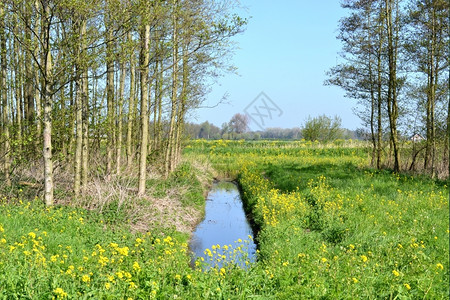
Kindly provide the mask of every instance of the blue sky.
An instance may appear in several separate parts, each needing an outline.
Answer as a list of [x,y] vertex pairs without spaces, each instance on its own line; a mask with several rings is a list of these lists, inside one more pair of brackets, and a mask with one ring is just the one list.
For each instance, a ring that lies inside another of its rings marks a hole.
[[[225,93],[229,93],[228,104],[222,104],[215,108],[203,108],[195,111],[189,120],[198,123],[208,121],[220,127],[222,123],[228,122],[235,113],[242,113],[262,91],[282,112],[281,117],[274,113],[271,119],[265,117],[265,124],[255,124],[260,122],[250,122],[251,130],[270,127],[292,128],[301,126],[309,115],[313,117],[323,114],[330,116],[339,115],[342,119],[342,127],[354,130],[360,126],[360,120],[353,113],[352,109],[356,104],[355,100],[344,98],[344,92],[338,87],[322,85],[326,77],[325,72],[339,61],[338,53],[341,48],[340,42],[336,39],[338,22],[347,12],[340,7],[338,0],[309,1],[305,0],[242,0],[241,4],[247,8],[246,12],[240,15],[251,16],[245,32],[234,38],[239,47],[234,54],[232,61],[237,68],[238,75],[228,74],[217,80],[203,106],[211,106],[217,103]],[[252,103],[258,104],[258,100]],[[255,120],[261,120],[255,116]]]

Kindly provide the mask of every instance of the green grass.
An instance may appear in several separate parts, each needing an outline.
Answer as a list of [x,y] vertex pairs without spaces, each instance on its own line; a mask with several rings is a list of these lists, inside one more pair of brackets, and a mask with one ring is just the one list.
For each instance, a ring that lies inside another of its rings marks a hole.
[[[193,141],[186,149],[184,156],[189,161],[210,162],[217,172],[216,176],[237,179],[241,188],[245,206],[257,225],[258,261],[244,270],[232,264],[220,268],[191,268],[188,244],[189,235],[155,223],[147,232],[131,232],[127,213],[122,215],[117,203],[112,202],[101,213],[63,206],[45,208],[39,200],[25,199],[26,191],[17,193],[17,198],[0,200],[0,299],[48,299],[57,298],[80,299],[361,299],[449,299],[449,220],[448,189],[446,182],[367,168],[368,152],[364,145],[346,141],[327,145],[304,142]],[[179,200],[180,207],[201,211],[204,205],[204,185],[197,178],[205,172],[196,168],[193,163],[184,163],[167,180],[151,179],[146,183],[153,197],[165,197],[168,192],[179,187],[187,191]]]
[[[243,191],[246,206],[251,212],[260,230],[258,237],[260,254],[258,264],[264,268],[272,286],[269,290],[278,298],[321,298],[344,299],[365,298],[448,299],[449,271],[449,222],[448,189],[445,182],[384,171],[373,170],[367,167],[368,152],[363,146],[355,150],[354,145],[328,146],[310,145],[300,142],[288,144],[284,142],[256,143],[223,142],[219,141],[209,143],[209,157],[219,170],[225,170],[222,155],[238,169],[238,179]],[[202,149],[208,149],[203,140]]]

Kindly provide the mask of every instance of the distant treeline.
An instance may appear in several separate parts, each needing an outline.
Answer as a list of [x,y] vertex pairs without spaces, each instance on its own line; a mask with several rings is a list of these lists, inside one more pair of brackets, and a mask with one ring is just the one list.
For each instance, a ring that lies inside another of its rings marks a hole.
[[[253,131],[247,131],[242,133],[238,133],[223,125],[221,128],[207,121],[200,124],[188,123],[185,125],[186,135],[192,139],[206,139],[210,140],[225,139],[235,139],[256,140],[263,139],[286,140],[299,140],[303,138],[301,127],[287,128],[267,128],[263,130]],[[367,138],[367,134],[360,130],[353,131],[348,129],[341,129],[342,133],[339,138],[348,139],[360,139],[362,140]]]

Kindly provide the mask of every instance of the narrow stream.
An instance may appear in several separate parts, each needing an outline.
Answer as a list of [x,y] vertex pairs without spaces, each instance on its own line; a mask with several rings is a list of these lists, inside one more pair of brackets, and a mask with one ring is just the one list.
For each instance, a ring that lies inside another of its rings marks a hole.
[[242,202],[238,188],[233,182],[219,182],[214,183],[206,199],[205,218],[197,227],[190,242],[190,248],[194,255],[194,260],[198,258],[203,259],[208,265],[212,267],[216,265],[220,267],[225,263],[235,263],[240,266],[245,268],[247,264],[255,260],[256,246],[253,240],[253,233],[244,211]]

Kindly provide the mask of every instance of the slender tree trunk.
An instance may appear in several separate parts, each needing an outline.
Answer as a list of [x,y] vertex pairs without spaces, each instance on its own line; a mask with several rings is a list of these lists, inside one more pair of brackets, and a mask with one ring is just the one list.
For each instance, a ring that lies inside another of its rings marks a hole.
[[[184,127],[184,118],[186,111],[186,106],[188,94],[189,77],[188,48],[188,42],[185,42],[183,49],[183,61],[182,68],[183,66],[182,77],[182,87],[180,99],[181,103],[179,108],[177,120],[177,129],[175,141],[175,154],[173,159],[175,163],[175,167],[178,164],[181,158],[181,146],[182,138]],[[185,39],[189,39],[186,36]]]
[[148,141],[148,125],[149,121],[148,114],[148,73],[149,55],[150,27],[149,25],[145,25],[141,32],[141,44],[140,63],[140,67],[141,109],[141,131],[140,152],[139,175],[139,180],[138,195],[145,195],[147,153]]
[[118,123],[116,151],[116,172],[119,176],[121,169],[122,144],[123,138],[123,106],[124,92],[124,88],[126,73],[125,65],[124,61],[119,63],[120,75],[119,85],[118,110]]
[[[130,66],[130,88],[129,97],[127,130],[127,168],[131,167],[133,155],[132,150],[132,134],[134,118],[135,113],[136,109],[135,90],[135,63],[134,48],[132,52],[131,52],[129,64]],[[132,36],[130,32],[128,32],[127,37],[128,41],[132,43]]]
[[62,124],[63,123],[64,124],[60,130],[61,133],[59,137],[56,138],[60,141],[61,141],[62,147],[61,145],[63,156],[67,158],[68,152],[68,142],[67,142],[71,133],[67,129],[65,125],[66,124],[66,120],[69,118],[72,113],[72,107],[66,107],[66,100],[65,89],[63,86],[60,91],[60,109],[63,120]]
[[[86,67],[83,73],[81,82],[82,84],[82,132],[83,136],[82,141],[82,164],[81,183],[84,189],[87,186],[89,169],[89,94],[88,71]],[[84,36],[86,33],[86,24],[87,23],[83,22],[82,29],[82,35]],[[83,42],[83,46],[86,46],[85,42]]]
[[[369,81],[370,87],[370,99],[371,103],[370,112],[370,127],[372,146],[373,146],[372,151],[371,166],[373,167],[375,165],[376,153],[377,148],[375,135],[374,124],[375,105],[376,99],[375,101],[374,81],[372,63],[372,52],[369,53],[368,62]],[[373,48],[372,47],[371,42],[371,34],[372,33],[368,32],[367,41],[369,49]],[[371,28],[370,16],[370,12],[368,13],[367,28]]]
[[[22,121],[23,117],[23,109],[22,102],[23,104],[22,95],[22,87],[21,72],[22,66],[20,66],[21,62],[19,47],[17,40],[14,40],[13,44],[14,52],[13,56],[15,61],[14,66],[15,81],[14,84],[15,95],[16,105],[16,112],[17,116],[16,118],[18,150],[19,155],[18,153],[19,159],[22,154],[23,136],[23,125]],[[19,35],[19,29],[18,24],[15,24],[14,29],[14,35],[17,36]]]
[[[76,69],[77,74],[81,74],[77,80],[76,103],[76,141],[75,162],[74,185],[75,198],[79,195],[81,186],[85,185],[87,182],[87,147],[88,143],[87,136],[87,123],[88,89],[87,84],[88,76],[85,64],[83,61],[83,54],[85,46],[86,23],[83,19],[76,24],[80,33],[79,36],[79,43],[77,55],[78,59]],[[83,182],[81,181],[83,176]]]
[[394,41],[395,37],[393,32],[395,29],[392,23],[392,10],[393,0],[385,0],[386,6],[386,25],[388,40],[388,50],[389,72],[388,97],[387,98],[388,110],[390,125],[390,135],[394,157],[394,171],[398,173],[400,169],[399,158],[398,142],[397,123],[398,114],[397,93],[396,63],[397,40]]
[[[41,79],[40,78],[40,72],[37,63],[33,61],[34,71],[34,94],[36,105],[36,137],[39,137],[41,136],[42,132],[42,109],[41,96],[41,92],[39,88]],[[35,18],[34,31],[37,33],[39,33],[41,25],[40,22],[40,18]],[[40,7],[39,0],[35,0],[35,3],[34,3],[36,11],[40,11]],[[35,46],[34,52],[34,56],[38,58],[39,52],[39,48]],[[36,138],[35,141],[35,149],[39,149],[39,143],[40,139]]]
[[106,72],[107,72],[106,94],[107,100],[107,139],[107,165],[106,172],[108,181],[111,177],[114,145],[113,146],[114,132],[114,92],[114,51],[113,36],[112,29],[110,24],[105,24],[106,28],[106,37],[107,41],[106,44],[107,68]]
[[43,14],[42,21],[42,33],[43,37],[42,48],[44,60],[44,74],[42,90],[44,93],[43,101],[44,107],[43,126],[44,124],[43,139],[44,176],[44,191],[45,203],[48,207],[54,204],[53,195],[53,174],[52,151],[52,109],[53,103],[51,85],[53,81],[52,70],[52,62],[50,44],[50,8],[47,1],[41,1]]
[[76,94],[76,88],[74,87],[74,83],[72,80],[69,85],[69,103],[71,108],[71,112],[69,116],[69,127],[68,129],[69,133],[67,137],[68,151],[68,156],[70,161],[74,160],[74,153],[73,151],[74,147],[74,143],[76,139],[76,135],[75,128],[76,117],[74,117],[74,115],[76,116],[76,101],[75,99],[77,95]]
[[173,62],[172,73],[172,86],[171,105],[170,120],[166,152],[164,164],[165,164],[165,177],[167,178],[173,167],[173,161],[172,161],[174,150],[175,125],[178,103],[177,86],[178,88],[178,39],[177,10],[178,0],[174,0],[174,9],[172,17],[173,30],[172,39],[173,44],[172,55]]
[[75,154],[74,183],[74,189],[75,197],[79,196],[81,184],[81,174],[82,140],[82,136],[83,138],[82,131],[82,97],[81,93],[82,89],[81,78],[77,79],[77,89],[75,101],[76,121],[76,139]]
[[[382,143],[382,85],[382,72],[383,74],[382,65],[383,38],[382,28],[381,23],[378,28],[379,41],[377,53],[377,159],[376,163],[377,169],[381,169],[381,165]],[[382,14],[380,10],[380,18]],[[382,23],[382,20],[379,22]]]
[[162,60],[158,52],[158,57],[156,63],[156,72],[155,95],[155,99],[154,112],[153,110],[154,116],[154,143],[156,152],[161,150],[162,130],[162,126],[161,122],[162,116],[162,107],[163,85],[163,79]]
[[10,162],[11,152],[9,126],[9,117],[7,87],[7,55],[6,40],[7,40],[5,27],[5,15],[3,5],[3,3],[0,3],[0,43],[1,75],[1,79],[0,86],[2,105],[2,114],[3,130],[4,136],[0,137],[3,141],[4,138],[3,149],[4,153],[3,162],[3,169],[5,177],[5,186],[11,186],[10,173]]
[[[26,122],[27,134],[30,135],[32,134],[32,127],[34,120],[34,98],[33,83],[34,77],[32,72],[32,68],[33,64],[32,65],[31,55],[29,51],[24,51],[25,67],[25,91],[24,89],[25,94]],[[25,41],[31,41],[31,34],[29,26],[25,26]],[[30,15],[25,6],[24,13],[25,21],[28,25],[31,21]],[[31,153],[35,154],[34,151]]]
[[430,87],[431,97],[430,113],[431,113],[430,119],[431,123],[431,175],[433,179],[436,175],[436,134],[435,113],[436,95],[436,91],[439,81],[438,82],[439,68],[439,61],[436,52],[437,43],[437,39],[436,16],[435,10],[433,7],[432,18],[432,41],[431,45],[432,49],[431,56],[432,65],[432,74],[434,74],[433,78],[431,79],[432,83],[432,87]]

